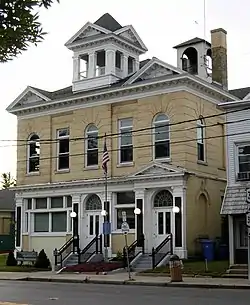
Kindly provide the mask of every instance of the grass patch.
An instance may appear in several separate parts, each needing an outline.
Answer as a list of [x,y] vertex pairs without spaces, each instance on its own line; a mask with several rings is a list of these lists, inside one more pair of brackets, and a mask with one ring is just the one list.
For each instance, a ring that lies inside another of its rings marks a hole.
[[0,256],[0,272],[30,272],[47,271],[51,271],[46,269],[41,269],[35,268],[35,267],[31,265],[15,266],[6,266],[6,262],[7,256],[8,255],[2,254]]
[[[229,262],[227,261],[216,261],[208,262],[207,265],[208,269],[206,270],[205,262],[203,261],[191,261],[185,260],[187,261],[183,261],[183,268],[182,273],[187,275],[196,276],[204,276],[221,277],[226,271],[229,267]],[[156,268],[153,270],[148,270],[144,272],[147,273],[151,273],[160,274],[158,273],[168,274],[170,273],[169,268],[169,266],[163,266],[161,267]]]

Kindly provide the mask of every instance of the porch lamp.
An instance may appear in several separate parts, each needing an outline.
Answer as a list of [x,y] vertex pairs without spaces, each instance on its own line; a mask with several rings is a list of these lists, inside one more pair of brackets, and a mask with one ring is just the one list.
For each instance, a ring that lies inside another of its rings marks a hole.
[[101,214],[103,217],[107,216],[107,211],[106,210],[102,210],[101,213]]
[[77,213],[74,211],[73,210],[70,214],[71,219],[72,217],[73,223],[73,251],[76,252],[78,251],[79,245],[78,227],[77,217]]
[[179,213],[180,212],[180,208],[178,206],[174,206],[173,209],[173,213]]
[[135,208],[134,210],[134,214],[137,215],[141,214],[141,210],[139,208]]

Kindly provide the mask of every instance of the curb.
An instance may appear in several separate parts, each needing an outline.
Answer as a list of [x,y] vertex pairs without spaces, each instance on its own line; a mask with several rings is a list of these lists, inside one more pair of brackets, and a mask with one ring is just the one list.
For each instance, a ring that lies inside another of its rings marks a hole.
[[19,279],[13,279],[16,281],[24,281],[43,282],[66,283],[72,283],[91,284],[95,284],[118,285],[127,285],[159,287],[191,288],[212,289],[237,289],[250,290],[250,285],[238,284],[240,285],[230,284],[224,284],[196,283],[174,282],[150,282],[123,280],[100,280],[90,279],[86,278],[82,280],[76,279],[44,278],[26,277]]

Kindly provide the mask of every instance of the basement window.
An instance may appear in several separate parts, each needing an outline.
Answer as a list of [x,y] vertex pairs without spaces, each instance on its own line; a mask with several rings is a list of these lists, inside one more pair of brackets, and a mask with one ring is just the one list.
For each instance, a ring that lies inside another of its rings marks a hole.
[[69,169],[69,128],[65,128],[57,131],[57,135],[58,143],[57,142],[58,148],[57,146],[58,151],[57,166],[57,170],[65,170]]

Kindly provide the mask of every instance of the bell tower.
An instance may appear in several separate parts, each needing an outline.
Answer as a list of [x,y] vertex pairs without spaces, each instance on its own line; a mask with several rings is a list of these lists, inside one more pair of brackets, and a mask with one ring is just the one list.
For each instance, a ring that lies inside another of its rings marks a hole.
[[110,14],[106,13],[93,23],[88,22],[72,37],[68,41],[65,46],[73,52],[73,92],[76,92],[106,87],[134,73],[139,70],[139,56],[145,53],[147,49],[145,45],[135,30],[132,25],[121,26]]

